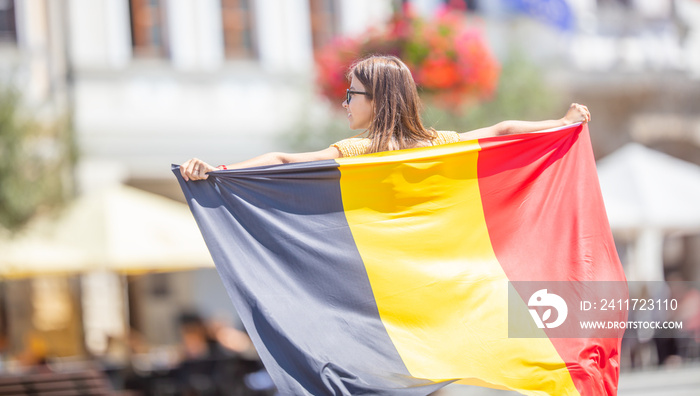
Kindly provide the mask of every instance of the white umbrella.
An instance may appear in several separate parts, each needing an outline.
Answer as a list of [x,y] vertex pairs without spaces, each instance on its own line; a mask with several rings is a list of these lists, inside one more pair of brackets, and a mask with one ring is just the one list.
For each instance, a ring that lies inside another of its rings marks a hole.
[[55,217],[45,217],[35,222],[25,231],[15,237],[4,231],[0,237],[0,277],[15,278],[49,274],[59,274],[94,271],[116,271],[126,273],[179,270],[213,266],[213,262],[187,205],[128,186],[118,185],[105,188],[79,197]]
[[38,236],[24,236],[6,237],[0,242],[0,279],[29,277],[38,275],[57,274],[66,274],[86,271],[90,269],[89,259],[86,253],[78,249],[69,247]]
[[186,205],[161,196],[123,185],[117,185],[86,194],[74,201],[56,221],[53,228],[53,240],[59,243],[84,252],[91,261],[94,269],[103,269],[131,273],[212,267],[213,263],[191,213]]
[[603,196],[612,231],[635,237],[635,243],[629,276],[630,280],[663,280],[663,261],[662,257],[663,235],[667,232],[700,232],[700,167],[635,143],[631,143],[598,162],[598,172]]
[[633,229],[648,227],[666,230],[700,230],[700,166],[693,164],[645,147],[636,143],[631,143],[598,162],[598,172],[602,191],[611,227],[618,230]]

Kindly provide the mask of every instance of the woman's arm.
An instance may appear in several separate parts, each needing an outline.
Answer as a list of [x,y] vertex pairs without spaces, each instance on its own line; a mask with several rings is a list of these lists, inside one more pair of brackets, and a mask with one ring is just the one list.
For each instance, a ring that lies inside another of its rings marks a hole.
[[[237,169],[268,165],[313,161],[339,158],[341,155],[337,148],[333,147],[313,152],[295,153],[289,153],[273,152],[261,155],[248,160],[232,164],[226,166],[227,169]],[[207,172],[214,171],[218,169],[196,158],[187,161],[179,167],[182,176],[185,181],[194,180],[203,180],[208,178]]]
[[460,133],[460,140],[463,141],[495,136],[534,132],[547,129],[568,125],[579,122],[587,123],[591,120],[590,113],[586,106],[575,103],[573,102],[563,118],[556,120],[534,121],[518,121],[514,120],[501,122],[495,125],[467,132]]

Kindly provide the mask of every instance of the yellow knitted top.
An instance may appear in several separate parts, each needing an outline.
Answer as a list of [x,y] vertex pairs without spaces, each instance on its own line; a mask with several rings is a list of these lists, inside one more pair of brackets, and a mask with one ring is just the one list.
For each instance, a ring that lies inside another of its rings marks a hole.
[[[366,154],[370,147],[371,140],[368,138],[350,138],[342,140],[331,145],[330,147],[336,147],[340,152],[343,157],[348,157]],[[432,146],[459,142],[460,138],[459,134],[453,131],[436,131],[437,135],[431,142]]]

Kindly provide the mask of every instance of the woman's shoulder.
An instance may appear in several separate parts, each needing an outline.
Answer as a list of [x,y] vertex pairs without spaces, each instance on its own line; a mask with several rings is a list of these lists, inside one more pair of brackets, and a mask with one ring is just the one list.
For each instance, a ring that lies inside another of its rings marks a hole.
[[[371,146],[371,142],[370,138],[354,137],[342,140],[335,143],[330,146],[338,149],[343,157],[348,157],[362,155],[367,153]],[[454,131],[434,131],[434,136],[431,142],[432,146],[460,142],[460,137],[458,133]]]
[[361,155],[365,154],[369,148],[371,142],[369,138],[354,137],[342,140],[332,144],[330,147],[336,147],[341,153],[342,157],[347,157]]
[[447,144],[451,143],[455,143],[460,141],[460,137],[458,133],[454,131],[435,131],[436,135],[432,142],[434,146],[435,145]]

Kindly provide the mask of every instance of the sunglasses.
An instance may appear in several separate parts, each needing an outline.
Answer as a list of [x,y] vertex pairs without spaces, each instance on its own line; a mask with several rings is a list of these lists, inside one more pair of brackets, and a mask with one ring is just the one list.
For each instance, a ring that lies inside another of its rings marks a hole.
[[349,105],[351,101],[352,95],[355,94],[368,95],[368,93],[367,92],[353,91],[349,89],[347,89],[346,92],[346,103]]

